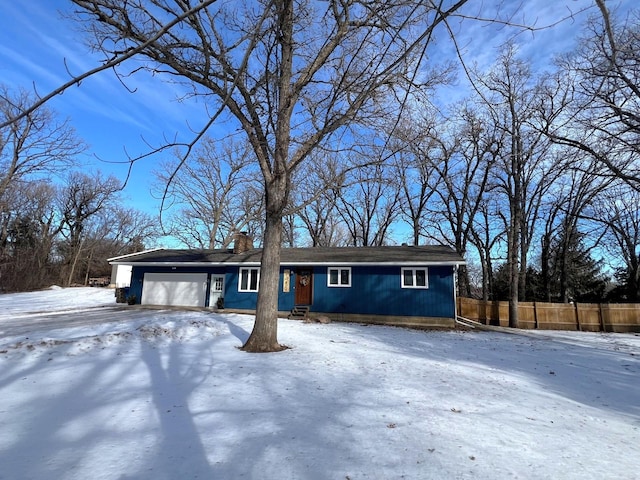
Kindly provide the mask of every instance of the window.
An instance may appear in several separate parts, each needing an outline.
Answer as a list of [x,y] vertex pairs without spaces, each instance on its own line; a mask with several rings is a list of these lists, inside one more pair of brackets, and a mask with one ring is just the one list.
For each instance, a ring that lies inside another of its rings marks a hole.
[[260,272],[260,268],[254,267],[256,268],[240,268],[240,275],[238,287],[238,292],[257,292],[259,283]]
[[328,287],[351,287],[351,267],[343,267],[339,268],[335,267],[328,267]]
[[427,268],[415,268],[402,268],[402,288],[417,288],[424,289],[428,288],[428,272]]
[[224,277],[218,276],[216,277],[212,277],[213,285],[213,291],[220,292],[224,291],[223,290],[224,281]]

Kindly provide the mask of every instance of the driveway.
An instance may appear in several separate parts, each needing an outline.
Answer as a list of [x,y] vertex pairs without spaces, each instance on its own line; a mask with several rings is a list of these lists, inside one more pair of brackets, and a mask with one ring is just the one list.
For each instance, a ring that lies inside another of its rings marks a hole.
[[46,312],[22,312],[9,315],[1,315],[0,320],[0,338],[24,335],[34,331],[49,331],[62,328],[91,326],[100,324],[130,322],[149,315],[149,310],[133,308],[126,305],[115,305]]

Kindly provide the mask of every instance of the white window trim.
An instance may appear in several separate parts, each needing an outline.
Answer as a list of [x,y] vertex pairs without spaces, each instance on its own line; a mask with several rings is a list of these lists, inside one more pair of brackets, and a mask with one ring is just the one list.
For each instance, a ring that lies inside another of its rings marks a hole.
[[[238,273],[238,292],[247,293],[258,292],[260,283],[260,267],[240,267]],[[256,289],[251,289],[250,286],[250,272],[253,270],[257,270]],[[248,289],[242,289],[242,277],[243,271],[247,271],[248,279]]]
[[[352,283],[352,274],[351,267],[327,267],[327,286],[330,288],[347,288],[351,287]],[[335,284],[330,283],[331,281],[331,271],[335,271],[334,270],[338,272],[338,282],[340,282],[342,277],[341,274],[342,271],[348,271],[348,280],[349,280],[347,284],[343,284],[339,283]]]
[[[417,267],[401,267],[401,288],[412,289],[429,289],[429,280],[428,267],[421,267],[415,266]],[[425,274],[425,286],[420,286],[416,285],[416,270],[424,270]],[[405,271],[412,271],[413,285],[405,285],[404,281],[405,277]]]

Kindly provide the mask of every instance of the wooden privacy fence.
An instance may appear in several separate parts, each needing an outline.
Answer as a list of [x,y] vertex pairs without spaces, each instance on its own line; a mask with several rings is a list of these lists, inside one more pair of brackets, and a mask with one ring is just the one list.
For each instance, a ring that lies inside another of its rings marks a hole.
[[[573,330],[597,332],[640,332],[640,304],[596,304],[578,303],[566,304],[562,303],[518,302],[518,327],[525,329],[564,330]],[[488,325],[509,326],[509,313],[508,302],[484,301],[470,298],[458,297],[458,315]]]

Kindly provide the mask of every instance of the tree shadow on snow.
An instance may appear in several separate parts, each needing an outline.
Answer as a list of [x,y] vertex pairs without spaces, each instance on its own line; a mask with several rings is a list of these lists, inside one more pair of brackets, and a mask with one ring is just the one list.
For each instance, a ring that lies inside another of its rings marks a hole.
[[[526,376],[531,382],[541,385],[547,391],[595,408],[613,411],[633,416],[640,422],[640,351],[624,344],[623,336],[619,337],[620,347],[615,347],[616,334],[594,334],[605,335],[599,340],[615,344],[607,347],[585,341],[582,345],[573,339],[564,339],[560,337],[527,335],[527,331],[512,333],[469,331],[415,331],[390,327],[368,327],[365,334],[396,352],[450,365],[477,366],[478,372],[487,374],[505,372]],[[480,382],[479,389],[484,387]]]
[[232,322],[233,315],[225,314],[227,315],[216,315],[216,320],[221,323],[226,324],[228,328],[230,333],[239,340],[244,345],[250,336],[250,332],[246,330],[233,321]]
[[[149,371],[150,379],[150,391],[160,428],[156,455],[150,463],[149,471],[153,470],[153,478],[170,480],[178,478],[211,478],[211,468],[208,462],[206,449],[203,444],[190,407],[190,397],[197,388],[210,375],[212,367],[206,350],[199,355],[188,357],[182,343],[172,342],[167,348],[166,360],[163,360],[162,349],[141,341],[141,355]],[[192,355],[192,347],[188,348]]]
[[[100,347],[100,340],[88,341],[87,347],[74,343],[59,345],[48,352],[28,352],[25,361],[19,356],[2,360],[3,367],[10,364],[13,368],[2,368],[0,376],[0,422],[4,439],[0,453],[3,460],[0,478],[31,478],[35,480],[54,478],[130,478],[141,479],[212,478],[206,452],[190,408],[190,396],[207,378],[211,370],[210,345],[207,341],[185,349],[180,342],[159,343],[141,338],[138,344],[132,336],[120,343]],[[26,385],[19,398],[9,398],[3,391],[22,392],[18,382]]]

